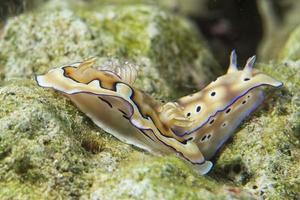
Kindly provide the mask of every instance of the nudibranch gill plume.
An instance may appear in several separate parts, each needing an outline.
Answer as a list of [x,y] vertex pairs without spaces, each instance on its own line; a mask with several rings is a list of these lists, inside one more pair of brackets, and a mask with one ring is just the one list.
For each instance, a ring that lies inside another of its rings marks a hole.
[[167,154],[175,154],[192,164],[199,173],[206,174],[212,167],[210,160],[224,143],[234,132],[243,119],[251,113],[263,100],[262,86],[281,87],[282,83],[265,74],[253,69],[255,56],[249,58],[243,70],[238,70],[237,65],[236,53],[232,50],[229,68],[226,74],[219,77],[199,92],[180,98],[174,102],[162,103],[151,96],[139,90],[133,86],[137,73],[135,69],[131,67],[120,69],[116,68],[101,70],[93,68],[95,60],[90,59],[53,69],[44,75],[37,76],[36,80],[39,86],[53,89],[63,93],[71,99],[95,124],[124,142],[134,145],[153,153],[162,155]]

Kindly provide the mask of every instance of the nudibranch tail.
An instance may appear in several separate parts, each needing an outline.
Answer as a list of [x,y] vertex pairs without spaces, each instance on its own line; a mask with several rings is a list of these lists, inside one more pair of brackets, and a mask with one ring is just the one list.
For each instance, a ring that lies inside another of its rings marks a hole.
[[139,90],[132,85],[136,79],[137,71],[135,67],[126,64],[122,67],[114,64],[109,65],[105,68],[96,69],[92,66],[96,63],[94,58],[79,63],[75,63],[50,70],[47,74],[35,77],[38,84],[43,87],[52,88],[65,94],[98,126],[125,142],[157,154],[175,154],[195,165],[201,174],[207,173],[213,165],[209,160],[232,134],[244,118],[250,114],[263,101],[263,94],[261,86],[269,86],[280,87],[282,83],[267,75],[253,69],[255,56],[249,58],[243,70],[238,70],[236,52],[231,52],[229,68],[226,74],[222,76],[197,93],[183,97],[174,102],[169,102],[163,105],[152,97]]

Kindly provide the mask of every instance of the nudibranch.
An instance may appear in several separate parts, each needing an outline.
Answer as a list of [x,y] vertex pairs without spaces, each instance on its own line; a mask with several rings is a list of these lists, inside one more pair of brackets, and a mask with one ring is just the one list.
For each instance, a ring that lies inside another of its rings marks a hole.
[[93,68],[95,60],[91,59],[81,62],[75,63],[50,70],[47,74],[35,77],[38,85],[42,87],[52,88],[63,93],[71,99],[95,124],[124,142],[141,148],[156,154],[175,154],[194,165],[200,174],[205,174],[212,168],[211,158],[231,135],[245,117],[249,115],[263,100],[262,86],[281,87],[282,83],[265,74],[253,69],[255,56],[249,58],[243,70],[238,70],[236,54],[234,50],[231,54],[229,68],[226,74],[220,77],[198,92],[164,104],[134,87],[133,83],[137,75],[135,68],[130,67],[119,69],[97,69]]

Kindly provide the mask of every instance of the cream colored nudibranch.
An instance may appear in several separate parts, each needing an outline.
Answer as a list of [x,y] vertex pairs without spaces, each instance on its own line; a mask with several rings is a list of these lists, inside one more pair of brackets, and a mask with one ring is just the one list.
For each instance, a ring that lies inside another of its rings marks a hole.
[[227,74],[220,77],[201,91],[191,96],[184,97],[175,102],[163,104],[132,86],[137,74],[135,69],[130,67],[99,70],[92,68],[95,60],[91,59],[50,70],[47,74],[35,77],[40,86],[52,88],[65,94],[96,124],[122,141],[139,147],[157,154],[175,154],[194,165],[200,174],[205,174],[213,167],[209,160],[216,151],[233,132],[242,119],[252,111],[262,100],[260,86],[264,85],[281,86],[281,83],[268,76],[252,70],[254,58],[249,59],[244,70],[238,71],[236,65],[236,56],[234,51],[231,56],[231,63]]

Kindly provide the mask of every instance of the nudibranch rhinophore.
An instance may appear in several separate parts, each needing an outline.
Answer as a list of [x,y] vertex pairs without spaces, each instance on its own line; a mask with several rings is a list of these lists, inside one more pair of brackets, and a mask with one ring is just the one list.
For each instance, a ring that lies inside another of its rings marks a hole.
[[43,87],[52,88],[65,94],[97,125],[113,135],[125,143],[131,144],[156,154],[169,154],[174,153],[185,160],[193,164],[200,174],[205,174],[211,169],[212,164],[209,160],[232,134],[244,118],[252,112],[263,100],[262,86],[268,85],[275,87],[281,87],[282,83],[258,71],[253,69],[255,56],[249,58],[243,70],[238,70],[236,54],[234,50],[230,57],[230,65],[226,74],[218,78],[202,90],[198,92],[181,98],[175,101],[163,104],[152,97],[132,86],[137,74],[134,68],[125,68],[121,70],[112,69],[98,70],[92,67],[96,61],[93,59],[71,64],[50,70],[47,74],[35,77],[38,85]]

